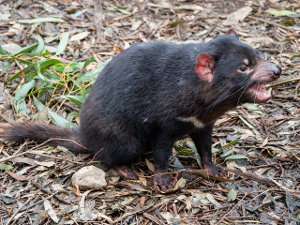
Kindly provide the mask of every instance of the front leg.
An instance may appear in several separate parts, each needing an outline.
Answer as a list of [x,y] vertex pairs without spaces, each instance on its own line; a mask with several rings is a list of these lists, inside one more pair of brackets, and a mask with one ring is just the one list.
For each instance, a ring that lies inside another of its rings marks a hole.
[[218,175],[218,171],[212,160],[212,154],[211,150],[212,140],[212,135],[213,125],[209,125],[203,128],[199,129],[198,129],[191,134],[190,136],[192,139],[194,143],[201,158],[201,161],[203,168],[207,170],[209,176],[216,176]]
[[175,140],[170,136],[165,134],[158,134],[153,147],[153,153],[155,165],[156,173],[154,176],[154,185],[159,189],[162,191],[166,191],[172,188],[175,184],[177,180],[172,177],[171,175],[165,174],[168,170],[169,164],[169,159],[171,155],[172,151],[172,147],[174,143]]

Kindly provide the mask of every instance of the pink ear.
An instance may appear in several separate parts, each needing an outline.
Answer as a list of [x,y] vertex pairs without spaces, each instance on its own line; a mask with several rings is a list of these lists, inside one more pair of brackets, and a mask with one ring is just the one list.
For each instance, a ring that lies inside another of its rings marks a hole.
[[226,35],[230,35],[235,36],[238,40],[239,38],[239,36],[236,31],[232,28],[228,30],[226,34]]
[[195,71],[197,75],[200,79],[205,81],[210,82],[213,80],[213,70],[215,63],[214,58],[210,55],[206,54],[202,54],[197,57],[197,59]]

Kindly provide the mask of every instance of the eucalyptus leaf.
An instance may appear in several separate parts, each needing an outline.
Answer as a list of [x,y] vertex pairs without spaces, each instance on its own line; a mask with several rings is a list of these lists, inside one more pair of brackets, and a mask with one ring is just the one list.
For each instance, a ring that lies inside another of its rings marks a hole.
[[10,52],[6,51],[0,44],[0,55],[8,55],[9,53]]
[[234,153],[234,150],[226,150],[224,149],[222,154],[219,156],[224,159],[224,158],[228,157]]
[[85,38],[89,35],[89,32],[85,31],[83,32],[81,32],[72,36],[70,39],[70,41],[79,41]]
[[33,100],[34,104],[39,112],[43,112],[43,111],[47,110],[47,107],[35,97],[33,97]]
[[33,100],[35,105],[40,112],[47,111],[49,117],[54,124],[61,127],[74,127],[75,125],[71,122],[67,120],[66,119],[55,112],[51,110],[36,98],[34,96]]
[[15,100],[18,101],[26,97],[29,91],[33,88],[35,84],[35,80],[32,80],[24,84],[20,87],[18,89],[16,92],[15,96]]
[[45,48],[45,44],[41,36],[39,35],[35,35],[34,37],[37,41],[38,42],[36,48],[34,48],[30,54],[34,56],[37,55],[41,55],[41,54]]
[[14,167],[12,165],[3,163],[0,163],[0,171],[7,172],[12,171]]
[[65,50],[69,40],[69,36],[70,36],[69,32],[64,32],[63,34],[62,32],[61,38],[59,44],[57,48],[56,55],[58,55],[63,54]]
[[228,193],[227,196],[227,200],[230,202],[235,201],[237,197],[237,193],[238,194],[236,190],[235,189],[231,189]]
[[14,101],[14,105],[17,113],[21,113],[28,114],[28,110],[26,104],[25,99],[29,92],[35,85],[35,80],[32,80],[24,84],[18,88],[15,94]]
[[23,113],[28,114],[28,111],[27,106],[25,100],[26,97],[29,91],[34,87],[35,83],[35,81],[33,80],[23,85],[17,90],[14,98],[14,102],[15,108],[17,113]]
[[94,62],[96,62],[95,57],[92,57],[88,58],[88,59],[84,61],[84,65],[83,68],[85,68],[89,65]]
[[17,52],[12,55],[14,56],[22,54],[28,54],[32,52],[37,46],[38,44],[36,43],[22,48]]
[[107,63],[106,61],[106,63],[99,65],[96,70],[89,72],[88,72],[84,74],[80,77],[79,78],[77,81],[79,84],[86,82],[94,82],[98,76],[99,74]]
[[[274,9],[270,8],[272,9],[268,9],[266,12],[276,17],[281,17],[286,16],[290,17],[288,16],[294,17],[292,16],[297,16],[297,14],[296,12],[288,10],[280,10]],[[298,14],[299,17],[300,15],[300,14]]]
[[19,23],[27,24],[44,23],[48,22],[59,23],[60,23],[65,21],[60,18],[52,17],[37,17],[39,18],[30,19],[26,19],[18,20]]
[[225,161],[234,160],[248,160],[250,159],[246,156],[241,154],[234,154],[236,155],[231,155],[225,158]]
[[52,66],[55,66],[62,63],[59,59],[47,59],[40,62],[40,69],[41,73],[43,73],[47,70]]
[[63,117],[56,113],[50,110],[49,109],[48,113],[53,123],[58,126],[63,127],[70,128],[76,126],[73,123],[67,120]]
[[74,104],[80,107],[83,103],[85,99],[85,97],[81,95],[65,95],[67,96],[62,96],[63,99],[67,99]]

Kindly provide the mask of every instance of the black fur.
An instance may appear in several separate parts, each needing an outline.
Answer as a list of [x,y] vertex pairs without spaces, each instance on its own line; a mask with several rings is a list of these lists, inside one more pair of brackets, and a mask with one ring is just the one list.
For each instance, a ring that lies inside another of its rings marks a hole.
[[4,124],[0,123],[0,137],[1,137],[9,141],[13,141],[19,143],[25,141],[26,139],[33,140],[41,143],[44,142],[49,145],[56,146],[60,145],[72,150],[72,152],[77,153],[83,153],[88,151],[85,146],[81,145],[78,141],[80,139],[79,132],[78,128],[73,129],[61,128],[51,125],[40,123],[25,122],[25,123]]
[[[179,121],[177,117],[197,117],[211,127],[215,120],[227,110],[237,105],[238,99],[242,90],[230,98],[230,95],[244,86],[249,82],[249,77],[233,76],[245,55],[255,60],[255,51],[242,43],[232,36],[224,36],[206,44],[177,44],[165,42],[158,42],[139,44],[133,46],[116,57],[104,68],[94,86],[90,95],[82,109],[80,127],[81,141],[90,151],[94,153],[109,166],[115,166],[121,164],[126,164],[136,159],[149,149],[153,151],[156,164],[159,169],[166,169],[172,146],[176,140],[193,133],[193,138],[198,144],[200,155],[210,152],[210,141],[204,144],[204,149],[199,146],[210,138],[211,129],[195,129],[192,124]],[[212,86],[201,80],[195,75],[196,57],[204,52],[216,57],[215,76],[215,81]],[[209,132],[207,138],[205,132]]]
[[[172,146],[175,141],[187,135],[191,136],[195,143],[204,164],[209,167],[213,165],[211,158],[211,134],[215,120],[227,111],[244,102],[249,100],[245,94],[245,88],[253,82],[248,74],[240,74],[236,71],[243,63],[244,57],[250,60],[251,65],[255,65],[260,58],[256,50],[242,43],[235,37],[231,35],[219,37],[207,43],[192,43],[178,44],[166,42],[157,42],[137,44],[126,50],[112,59],[100,74],[92,89],[90,94],[82,108],[78,135],[68,135],[68,138],[76,140],[98,159],[102,161],[109,167],[127,164],[136,160],[146,151],[153,151],[155,161],[157,169],[164,170],[168,168],[168,159],[171,153]],[[205,53],[212,56],[215,60],[213,81],[211,83],[199,79],[195,71],[197,56]],[[6,132],[23,137],[42,141],[46,139],[40,136],[44,131],[32,124],[32,129],[39,129],[31,135],[23,135],[25,127],[14,127]],[[205,124],[203,128],[195,127],[192,122],[179,120],[178,118],[196,117]],[[46,138],[64,136],[61,131],[55,134],[48,132]],[[60,143],[55,142],[55,145],[59,144],[66,145],[65,141]]]

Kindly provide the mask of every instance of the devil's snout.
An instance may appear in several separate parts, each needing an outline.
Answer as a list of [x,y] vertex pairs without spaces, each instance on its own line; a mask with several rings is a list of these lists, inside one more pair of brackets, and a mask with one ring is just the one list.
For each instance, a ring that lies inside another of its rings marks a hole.
[[272,79],[278,79],[280,77],[281,73],[281,68],[277,65],[276,64],[267,62],[268,63],[264,63],[265,70],[269,75]]
[[275,64],[270,62],[263,61],[258,63],[254,73],[252,76],[253,81],[254,80],[261,81],[270,81],[278,79],[280,76],[282,71],[280,67],[279,66]]

